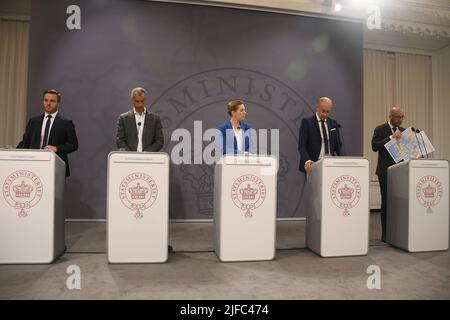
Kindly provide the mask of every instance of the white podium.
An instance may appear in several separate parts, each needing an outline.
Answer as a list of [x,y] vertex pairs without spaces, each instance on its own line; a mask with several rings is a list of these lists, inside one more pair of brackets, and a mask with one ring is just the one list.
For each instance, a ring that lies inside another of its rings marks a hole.
[[109,154],[108,161],[107,204],[107,225],[108,259],[109,263],[159,263],[166,262],[168,258],[168,223],[169,201],[169,169],[170,161],[167,153],[127,152],[116,151]]
[[306,222],[306,244],[308,248],[323,257],[330,257],[360,255],[364,255],[368,253],[369,233],[369,163],[367,159],[356,157],[326,157],[314,163],[312,172],[308,175],[304,197],[307,221]]
[[65,164],[57,155],[52,152],[40,150],[21,150],[1,149],[0,154],[0,181],[2,188],[2,194],[0,198],[0,263],[5,264],[50,263],[57,257],[63,253],[65,248],[65,218],[63,201],[65,180]]
[[399,163],[388,168],[388,191],[387,214],[387,228],[386,241],[392,245],[410,252],[447,250],[449,246],[449,164],[447,160],[417,159]]
[[277,194],[277,180],[278,162],[276,158],[272,156],[242,155],[225,155],[217,163],[215,167],[214,188],[214,214],[215,236],[215,252],[221,262],[270,260],[275,258],[275,246]]

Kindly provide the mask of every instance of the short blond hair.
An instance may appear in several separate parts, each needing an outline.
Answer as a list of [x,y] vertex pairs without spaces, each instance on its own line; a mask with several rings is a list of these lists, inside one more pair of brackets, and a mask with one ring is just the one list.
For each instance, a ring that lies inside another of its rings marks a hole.
[[48,89],[43,92],[43,96],[44,98],[45,94],[52,94],[57,96],[57,102],[60,102],[61,100],[61,96],[60,92],[54,89]]

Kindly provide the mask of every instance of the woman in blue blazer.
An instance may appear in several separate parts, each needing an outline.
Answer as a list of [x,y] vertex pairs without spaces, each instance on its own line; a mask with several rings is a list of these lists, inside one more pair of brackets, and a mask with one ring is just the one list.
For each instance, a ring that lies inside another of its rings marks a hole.
[[243,121],[246,116],[246,112],[244,102],[241,100],[232,100],[227,105],[227,109],[230,119],[218,127],[222,136],[222,154],[235,154],[247,152],[251,152],[254,153],[254,149],[252,136],[254,135],[254,131],[252,127],[249,123]]

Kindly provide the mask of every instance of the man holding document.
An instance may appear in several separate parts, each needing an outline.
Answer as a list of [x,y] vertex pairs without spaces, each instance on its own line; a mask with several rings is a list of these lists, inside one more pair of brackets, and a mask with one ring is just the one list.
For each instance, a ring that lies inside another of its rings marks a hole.
[[389,117],[389,121],[376,127],[372,139],[372,149],[374,152],[378,152],[378,159],[376,171],[380,187],[381,195],[381,213],[382,235],[382,241],[386,243],[386,223],[387,211],[386,213],[387,205],[387,170],[389,166],[395,164],[395,162],[384,145],[389,142],[393,138],[400,139],[405,128],[401,127],[402,122],[405,116],[403,108],[396,106],[390,110]]

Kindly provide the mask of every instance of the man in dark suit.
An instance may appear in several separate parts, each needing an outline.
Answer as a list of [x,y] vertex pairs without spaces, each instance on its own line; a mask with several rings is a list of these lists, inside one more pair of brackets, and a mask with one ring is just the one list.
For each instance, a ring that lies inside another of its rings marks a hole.
[[344,155],[339,134],[339,124],[334,119],[328,118],[332,108],[332,100],[326,97],[321,97],[318,102],[316,109],[316,113],[311,117],[302,119],[301,125],[299,131],[299,142],[298,149],[301,157],[300,161],[299,170],[305,173],[309,173],[313,170],[313,163],[325,156],[340,156]]
[[138,87],[131,90],[131,98],[134,108],[131,110],[120,115],[118,119],[117,126],[116,144],[120,150],[129,151],[136,151],[140,152],[144,151],[149,152],[156,152],[162,149],[164,142],[162,127],[160,117],[154,113],[148,111],[145,106],[148,94],[144,88]]
[[387,186],[387,170],[389,166],[395,164],[395,162],[390,155],[384,146],[392,138],[401,138],[401,132],[405,130],[401,125],[404,118],[404,110],[400,107],[396,106],[391,109],[389,115],[389,121],[378,126],[374,129],[374,133],[372,139],[372,149],[374,152],[378,152],[378,159],[376,171],[380,187],[381,197],[381,212],[382,236],[382,241],[386,243],[386,232],[387,210],[387,195],[388,191]]
[[[162,149],[164,141],[160,117],[154,113],[148,111],[145,106],[148,94],[144,88],[140,87],[137,87],[131,90],[131,98],[134,108],[131,110],[120,115],[118,119],[117,125],[116,144],[119,149],[124,151],[151,152],[156,152]],[[168,248],[169,252],[173,251],[173,247],[169,245]]]
[[42,149],[54,152],[66,163],[66,176],[70,176],[68,154],[78,149],[78,141],[74,125],[72,121],[61,116],[58,110],[61,99],[60,93],[55,90],[46,90],[43,94],[43,105],[45,112],[44,114],[30,119],[27,125],[22,141],[18,144],[17,148],[26,149]]

